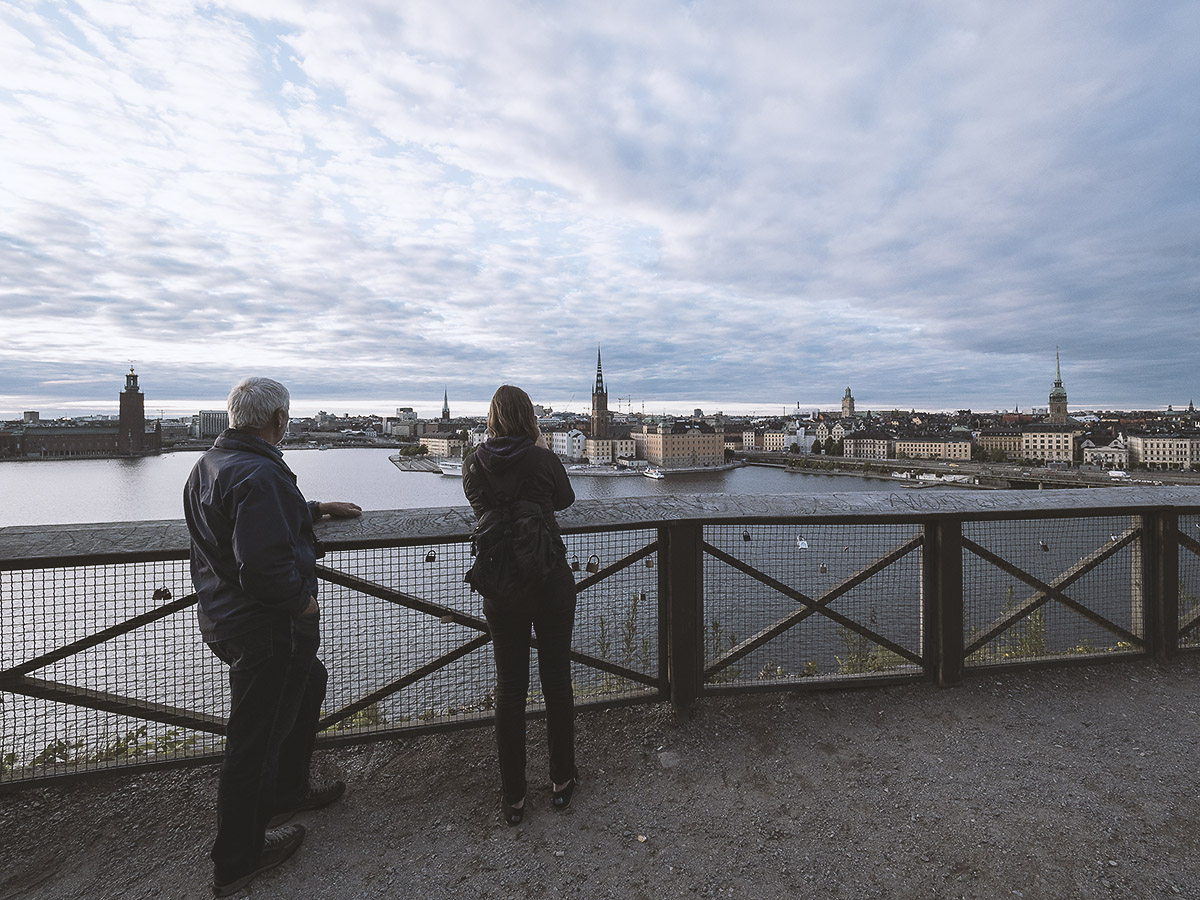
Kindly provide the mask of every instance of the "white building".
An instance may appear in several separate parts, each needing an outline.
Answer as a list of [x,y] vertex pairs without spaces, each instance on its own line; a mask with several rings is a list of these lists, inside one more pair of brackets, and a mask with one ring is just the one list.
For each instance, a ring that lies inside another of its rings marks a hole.
[[1130,466],[1144,466],[1151,469],[1188,469],[1195,465],[1200,465],[1200,434],[1130,434],[1127,441]]
[[545,435],[548,440],[548,446],[560,459],[578,462],[585,456],[586,436],[578,429],[571,430],[550,432]]
[[201,410],[198,415],[198,438],[214,438],[218,436],[229,427],[228,412],[224,410]]
[[1109,469],[1124,470],[1128,468],[1129,462],[1129,451],[1123,437],[1118,437],[1106,445],[1097,445],[1089,439],[1084,441],[1082,445],[1082,457],[1084,465],[1094,465]]

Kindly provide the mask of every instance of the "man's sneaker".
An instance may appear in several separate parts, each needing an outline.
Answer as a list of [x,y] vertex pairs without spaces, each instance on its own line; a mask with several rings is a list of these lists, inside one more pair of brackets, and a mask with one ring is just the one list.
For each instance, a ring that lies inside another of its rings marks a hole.
[[344,794],[346,786],[344,781],[338,780],[332,782],[311,784],[305,796],[297,803],[276,813],[268,822],[268,827],[273,828],[286,822],[299,812],[318,809],[328,806],[336,801]]
[[257,868],[243,876],[232,881],[224,883],[213,882],[212,889],[215,897],[227,897],[239,891],[257,876],[280,865],[294,853],[303,841],[306,833],[303,825],[293,824],[267,832]]

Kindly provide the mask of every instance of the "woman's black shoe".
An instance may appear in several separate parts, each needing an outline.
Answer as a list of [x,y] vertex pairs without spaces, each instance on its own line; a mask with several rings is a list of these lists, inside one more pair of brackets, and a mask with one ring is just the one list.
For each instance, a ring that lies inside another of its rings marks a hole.
[[524,801],[522,800],[520,806],[513,806],[502,800],[502,816],[505,824],[510,827],[514,827],[522,822],[524,810]]
[[553,805],[556,810],[561,810],[567,808],[570,804],[575,787],[580,783],[580,779],[577,774],[567,781],[563,788],[557,790],[553,790]]

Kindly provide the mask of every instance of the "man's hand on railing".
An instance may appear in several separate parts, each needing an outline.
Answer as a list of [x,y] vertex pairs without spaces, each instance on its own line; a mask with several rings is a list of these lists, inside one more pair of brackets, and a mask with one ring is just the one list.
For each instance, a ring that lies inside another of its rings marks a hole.
[[322,518],[327,515],[336,518],[353,518],[361,516],[362,512],[361,507],[354,503],[337,501],[331,502],[323,501],[317,504],[317,509]]

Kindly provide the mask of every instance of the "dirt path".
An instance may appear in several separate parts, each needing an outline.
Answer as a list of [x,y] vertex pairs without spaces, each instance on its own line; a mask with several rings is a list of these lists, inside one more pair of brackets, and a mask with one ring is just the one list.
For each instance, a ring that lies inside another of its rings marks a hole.
[[[945,691],[931,686],[705,699],[691,722],[679,727],[663,705],[581,714],[578,744],[584,784],[568,812],[551,811],[548,785],[534,791],[525,825],[509,830],[498,821],[495,752],[490,728],[325,752],[316,761],[321,773],[346,778],[351,788],[341,804],[303,818],[310,834],[297,856],[238,896],[324,900],[364,897],[443,898],[869,898],[1200,898],[1200,656],[1162,666],[1143,661],[973,678]],[[82,785],[32,789],[0,796],[0,898],[192,898],[207,897],[215,767],[135,776],[110,776]],[[530,726],[531,778],[544,760],[544,728]]]

